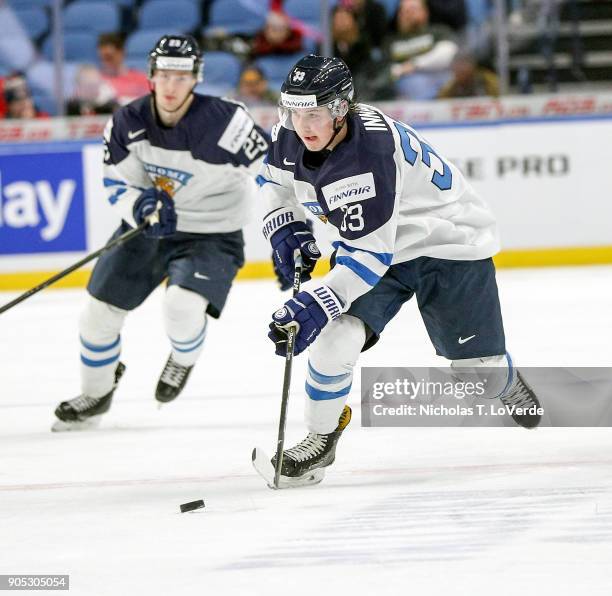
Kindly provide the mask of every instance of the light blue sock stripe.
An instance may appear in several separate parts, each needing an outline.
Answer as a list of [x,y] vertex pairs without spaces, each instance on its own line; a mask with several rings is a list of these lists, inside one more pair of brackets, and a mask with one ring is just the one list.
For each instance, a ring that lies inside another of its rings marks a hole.
[[119,345],[122,337],[118,335],[116,340],[112,343],[108,345],[104,346],[91,344],[87,342],[80,336],[81,343],[87,350],[98,353],[107,351],[115,348]]
[[193,351],[200,347],[204,342],[205,338],[203,336],[200,341],[195,345],[191,347],[187,348],[180,348],[173,344],[172,342],[173,348],[173,349],[177,351],[177,352],[186,353]]
[[107,359],[97,361],[89,359],[81,355],[81,360],[84,365],[91,367],[100,367],[105,366],[111,364],[119,359],[119,354]]
[[170,339],[173,345],[177,345],[179,346],[184,345],[188,345],[198,341],[203,338],[204,335],[206,331],[207,326],[207,322],[206,321],[201,331],[194,339],[185,341],[178,341],[171,338]]
[[352,383],[346,387],[340,390],[335,392],[323,391],[312,386],[306,381],[305,386],[306,392],[309,398],[315,401],[319,401],[336,399],[341,398],[347,395],[350,391]]
[[346,373],[338,375],[333,376],[329,375],[325,375],[315,370],[309,362],[308,365],[308,370],[309,374],[316,383],[323,384],[335,384],[343,381],[347,379],[351,376],[351,373]]

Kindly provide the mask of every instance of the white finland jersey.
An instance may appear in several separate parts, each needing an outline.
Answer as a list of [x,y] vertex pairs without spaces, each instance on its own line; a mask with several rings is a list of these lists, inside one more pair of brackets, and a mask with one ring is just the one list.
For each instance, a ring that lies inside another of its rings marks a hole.
[[134,226],[132,211],[134,203],[143,190],[153,186],[168,193],[174,200],[177,216],[177,231],[191,233],[212,233],[231,232],[241,229],[249,219],[250,201],[256,191],[254,180],[260,170],[268,145],[265,133],[257,126],[244,106],[224,99],[194,94],[194,100],[184,117],[173,127],[165,127],[158,122],[153,114],[151,97],[145,96],[122,108],[113,115],[105,130],[104,184],[109,201],[118,209],[123,219]]
[[424,256],[452,260],[476,260],[490,257],[499,251],[499,239],[495,219],[485,202],[480,198],[455,165],[440,155],[412,128],[389,117],[371,106],[360,105],[357,112],[348,116],[348,135],[321,164],[313,164],[313,154],[309,154],[295,133],[276,124],[272,134],[272,143],[259,183],[272,215],[267,217],[266,238],[287,218],[305,220],[305,210],[311,212],[333,227],[336,265],[323,281],[343,300],[346,310],[355,299],[373,287],[391,265]]

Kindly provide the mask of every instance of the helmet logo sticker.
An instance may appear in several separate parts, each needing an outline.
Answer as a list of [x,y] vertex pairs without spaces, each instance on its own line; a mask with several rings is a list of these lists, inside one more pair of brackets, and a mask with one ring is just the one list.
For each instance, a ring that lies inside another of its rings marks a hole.
[[305,78],[305,72],[300,70],[295,70],[292,76],[292,82],[295,83],[301,83]]

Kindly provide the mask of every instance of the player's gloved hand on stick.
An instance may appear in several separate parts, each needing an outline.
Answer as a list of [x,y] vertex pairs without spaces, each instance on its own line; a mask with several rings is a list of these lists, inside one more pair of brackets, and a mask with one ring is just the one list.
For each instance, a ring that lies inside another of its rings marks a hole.
[[269,326],[270,330],[268,336],[275,344],[275,353],[280,356],[286,356],[287,349],[288,331],[291,325],[297,323],[297,332],[294,345],[294,355],[298,355],[314,342],[316,338],[328,322],[337,318],[342,314],[343,306],[340,300],[328,286],[321,285],[311,290],[302,291],[288,301],[272,315],[272,322]]
[[293,256],[296,249],[300,250],[303,262],[301,281],[307,281],[311,279],[311,273],[321,255],[313,235],[304,222],[293,222],[279,230],[271,236],[270,241],[273,251],[273,260],[276,268],[282,277],[289,284],[288,288],[292,286],[295,265]]
[[139,225],[157,211],[157,217],[158,221],[154,221],[144,229],[144,233],[148,236],[156,238],[161,238],[176,233],[177,219],[173,199],[164,191],[159,191],[154,188],[145,189],[135,202],[133,209],[134,220]]
[[300,250],[303,261],[301,280],[308,281],[318,259],[321,255],[312,232],[312,223],[296,220],[293,212],[289,209],[279,209],[270,213],[264,218],[263,231],[265,238],[269,240],[273,251],[272,255],[275,271],[281,283],[281,289],[285,290],[292,286],[295,265],[293,256],[296,249]]
[[281,291],[285,291],[291,289],[293,285],[292,281],[287,280],[278,268],[276,261],[273,257],[272,259],[274,272]]
[[[281,291],[285,291],[291,289],[293,286],[293,272],[290,279],[286,278],[279,268],[278,264],[278,260],[274,258],[275,252],[273,249],[272,257],[274,273],[280,286]],[[301,281],[305,281],[310,278],[310,272],[314,267],[314,263],[311,268],[305,274],[303,272],[301,276]],[[312,221],[308,220],[305,222],[309,231],[312,233],[313,229]],[[302,251],[299,252],[302,254],[302,269],[304,269],[304,259]],[[292,260],[294,260],[295,254],[295,249],[292,254]],[[315,259],[315,263],[318,258],[317,256]],[[316,249],[318,252],[318,247]]]

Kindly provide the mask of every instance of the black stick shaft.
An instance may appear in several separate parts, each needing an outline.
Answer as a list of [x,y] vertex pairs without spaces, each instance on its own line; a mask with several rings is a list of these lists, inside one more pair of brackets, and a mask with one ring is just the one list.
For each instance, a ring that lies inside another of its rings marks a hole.
[[8,303],[0,307],[0,315],[42,290],[53,284],[102,254],[104,252],[127,241],[141,233],[148,224],[148,222],[144,222],[137,227],[128,231],[110,242],[100,249],[92,253],[33,288],[27,291]]
[[[293,326],[289,328],[288,336],[281,403],[281,407],[277,443],[274,482],[274,487],[278,489],[279,485],[282,465],[288,402],[291,382],[292,366],[296,333],[296,327]],[[294,298],[300,291],[302,267],[302,260],[300,250],[296,250],[294,257],[295,268],[294,272],[293,291]]]

